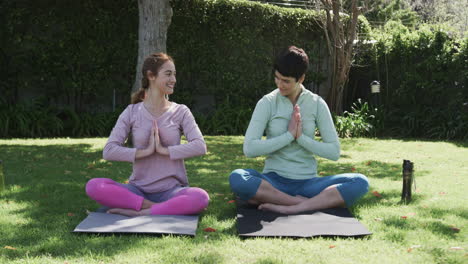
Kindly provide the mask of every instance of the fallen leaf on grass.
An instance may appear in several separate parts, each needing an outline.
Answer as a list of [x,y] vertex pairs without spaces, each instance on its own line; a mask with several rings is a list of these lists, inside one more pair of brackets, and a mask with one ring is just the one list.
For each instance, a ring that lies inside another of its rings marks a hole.
[[458,233],[458,231],[459,233],[461,229],[454,226],[451,226],[450,229],[453,230],[453,231]]
[[354,168],[353,166],[351,169],[352,172],[355,172],[356,170],[355,166]]
[[18,250],[16,248],[9,246],[5,246],[4,248],[6,249],[13,250]]
[[67,212],[67,216],[71,217],[74,216],[75,216],[75,214],[70,212],[68,214]]
[[382,195],[377,191],[373,191],[372,193],[375,197],[382,198]]
[[402,219],[407,219],[407,216],[401,216]]
[[226,203],[235,203],[235,200],[230,200]]
[[422,246],[420,245],[414,245],[409,248],[407,250],[408,253],[412,251],[412,250],[416,248],[420,248]]
[[439,192],[439,195],[446,195],[448,193],[444,192]]
[[320,175],[322,176],[326,174],[323,172],[319,172],[319,176]]
[[330,245],[329,248],[335,248],[337,246],[333,245]]
[[461,250],[464,248],[460,247],[450,247],[451,250]]
[[370,166],[371,165],[371,161],[369,161],[365,163],[367,164],[365,165]]
[[208,228],[203,229],[203,231],[208,232],[216,232],[216,229],[210,227],[206,227]]

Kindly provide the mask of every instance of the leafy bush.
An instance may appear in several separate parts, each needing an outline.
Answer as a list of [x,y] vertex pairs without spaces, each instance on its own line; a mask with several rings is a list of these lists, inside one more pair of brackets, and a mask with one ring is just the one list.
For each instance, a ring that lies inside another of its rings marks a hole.
[[371,112],[376,112],[377,109],[372,110],[369,106],[367,102],[363,102],[360,98],[355,104],[354,102],[351,108],[351,112],[345,111],[342,116],[334,115],[334,120],[336,129],[339,136],[344,138],[351,137],[362,137],[371,136],[375,135],[374,131],[375,127],[374,125],[375,119],[375,115]]
[[371,80],[378,77],[382,86],[380,95],[383,103],[379,108],[382,116],[379,120],[380,126],[386,129],[376,129],[378,135],[397,137],[414,137],[440,139],[468,139],[468,81],[468,48],[468,38],[462,39],[457,39],[447,33],[443,27],[431,25],[423,25],[417,30],[410,30],[399,22],[391,21],[385,26],[383,31],[376,31],[374,35],[377,43],[364,52],[363,56],[358,56],[357,64],[369,66],[359,69],[359,78]]
[[243,135],[248,127],[253,110],[252,108],[246,107],[232,107],[229,103],[225,103],[218,107],[215,113],[209,116],[201,115],[203,114],[193,113],[201,130],[204,134],[209,135]]
[[108,136],[116,121],[121,111],[106,113],[88,113],[86,112],[78,114],[69,108],[61,110],[42,104],[40,100],[34,100],[28,104],[9,105],[1,101],[0,114],[0,137],[4,138],[19,137],[30,137],[34,138],[41,137],[55,137],[68,136],[79,137],[102,136]]

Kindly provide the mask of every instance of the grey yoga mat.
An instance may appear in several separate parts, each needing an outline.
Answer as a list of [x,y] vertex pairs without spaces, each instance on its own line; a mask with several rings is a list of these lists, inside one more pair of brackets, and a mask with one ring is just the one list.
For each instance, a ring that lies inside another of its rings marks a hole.
[[194,236],[195,235],[198,223],[198,215],[189,216],[173,215],[160,215],[144,216],[130,217],[114,214],[109,214],[101,212],[91,212],[72,232],[87,233],[132,233],[155,234],[169,234]]
[[347,208],[335,208],[292,215],[286,215],[258,210],[255,208],[240,206],[237,209],[237,228],[239,236],[244,237],[303,237],[326,236],[342,236],[346,237],[363,236],[373,234],[352,215]]

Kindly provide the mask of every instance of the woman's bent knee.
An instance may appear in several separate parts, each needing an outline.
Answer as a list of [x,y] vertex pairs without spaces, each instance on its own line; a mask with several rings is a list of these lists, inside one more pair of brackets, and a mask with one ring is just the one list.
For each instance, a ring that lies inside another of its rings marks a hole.
[[231,190],[238,196],[243,200],[248,200],[255,195],[261,182],[261,178],[251,175],[251,171],[243,169],[236,169],[230,174],[229,179]]
[[368,192],[369,188],[369,181],[367,177],[365,175],[361,174],[357,174],[355,179],[355,183],[359,186],[360,192],[363,195]]
[[209,194],[203,189],[196,187],[191,187],[181,191],[183,195],[187,195],[189,198],[193,208],[196,211],[200,211],[208,207],[210,198],[209,199]]
[[107,184],[114,181],[106,178],[93,178],[87,182],[86,187],[85,187],[87,195],[92,198],[95,198],[99,196],[105,189]]

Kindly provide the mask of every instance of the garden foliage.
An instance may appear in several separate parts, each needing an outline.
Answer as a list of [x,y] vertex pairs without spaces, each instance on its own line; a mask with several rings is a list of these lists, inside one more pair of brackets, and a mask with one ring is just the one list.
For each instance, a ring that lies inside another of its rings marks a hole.
[[377,134],[389,136],[408,137],[416,137],[440,139],[468,139],[468,38],[462,39],[457,39],[448,34],[442,27],[426,25],[422,25],[419,29],[411,31],[399,22],[390,21],[382,31],[374,31],[374,38],[378,41],[358,57],[357,64],[368,66],[358,69],[360,78],[378,78],[381,82],[381,93],[382,103],[379,107],[381,112]]
[[[0,100],[0,137],[108,136],[120,112],[128,104],[133,80],[137,51],[138,1],[124,0],[81,1],[20,0],[0,2],[0,88],[2,96]],[[309,54],[314,65],[307,74],[306,84],[324,85],[328,74],[315,66],[325,64],[326,49],[322,29],[316,21],[317,12],[298,9],[289,9],[248,1],[210,0],[172,0],[174,14],[167,39],[168,51],[175,59],[178,73],[177,91],[170,99],[191,107],[204,134],[244,134],[255,104],[262,96],[275,88],[271,69],[273,56],[280,48],[292,44],[303,47]],[[360,17],[360,36],[373,37],[377,43],[360,41],[349,84],[353,86],[353,80],[380,80],[382,85],[381,105],[371,107],[365,104],[366,96],[343,116],[335,117],[340,136],[378,136],[419,137],[445,139],[467,139],[468,123],[467,59],[468,40],[457,39],[440,27],[423,26],[411,31],[399,22],[391,21],[381,30],[369,34],[369,24]],[[207,96],[211,98],[208,112],[198,110]],[[359,97],[350,93],[348,101]],[[365,105],[370,111],[361,111]],[[113,112],[113,96],[116,104]]]

